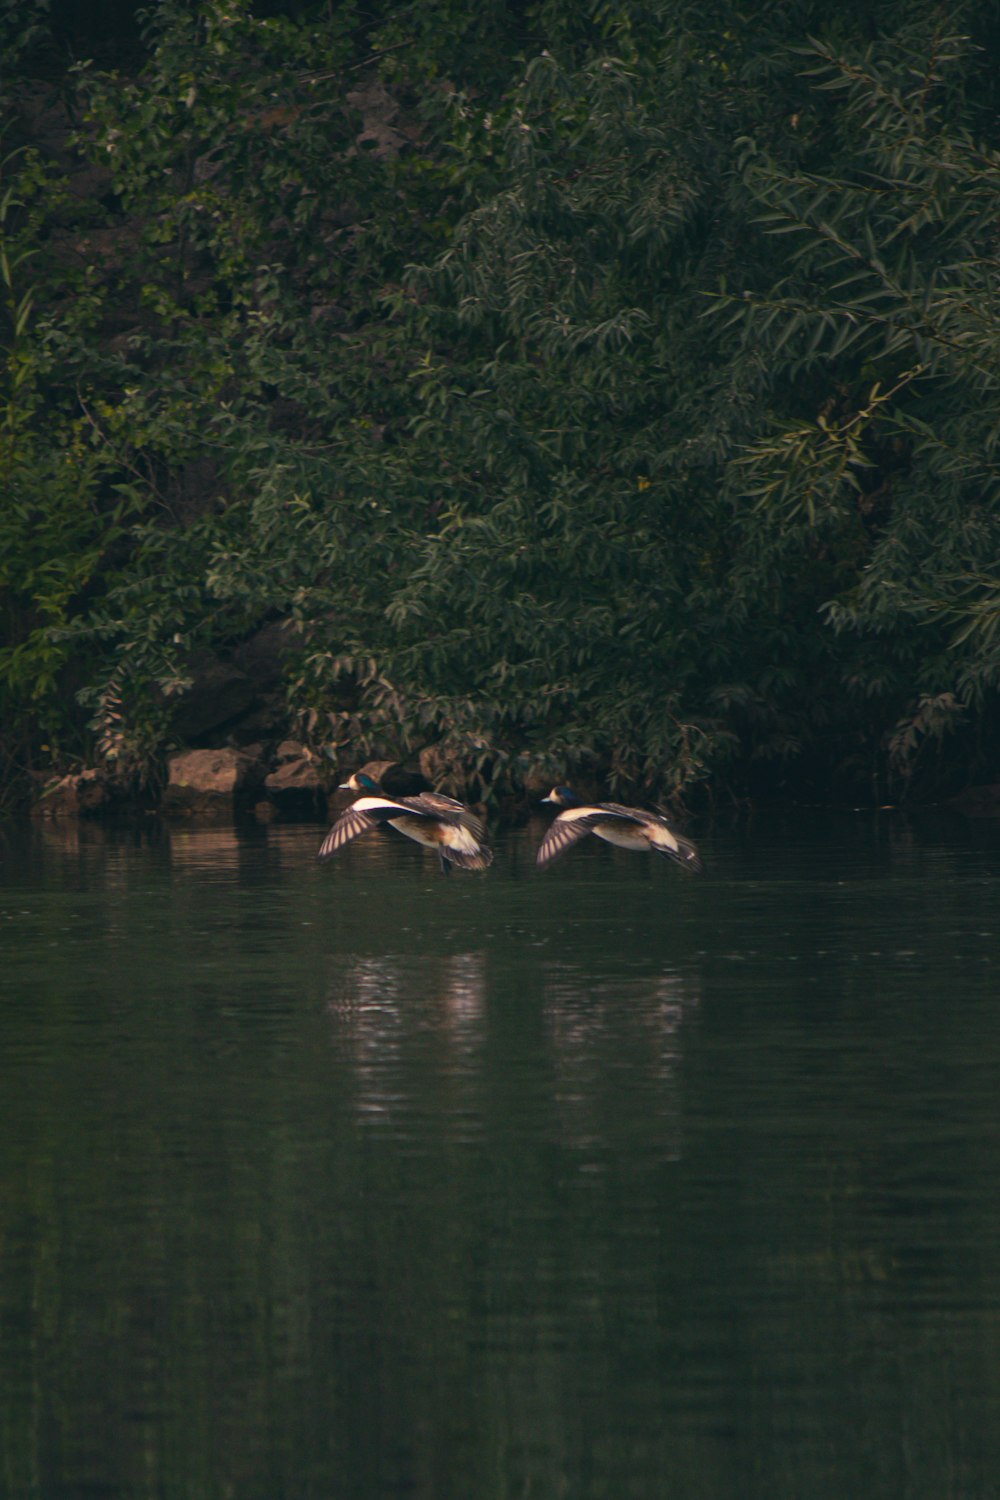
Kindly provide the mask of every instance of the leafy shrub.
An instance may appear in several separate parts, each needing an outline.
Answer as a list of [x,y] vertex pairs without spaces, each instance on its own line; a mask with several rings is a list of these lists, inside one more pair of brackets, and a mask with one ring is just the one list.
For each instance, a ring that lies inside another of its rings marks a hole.
[[[441,780],[489,796],[515,789],[526,774],[599,772],[618,785],[681,798],[709,780],[738,792],[783,788],[925,796],[989,771],[989,729],[996,716],[998,632],[995,356],[996,85],[989,63],[997,9],[893,3],[873,36],[867,7],[824,8],[810,0],[749,18],[732,5],[436,5],[368,11],[339,6],[264,17],[247,1],[168,4],[151,13],[143,68],[124,74],[75,69],[76,160],[63,172],[28,153],[6,207],[8,464],[15,477],[2,583],[8,633],[0,673],[24,755],[41,741],[85,749],[78,704],[100,750],[139,780],[152,778],[195,653],[230,649],[270,618],[294,621],[300,649],[288,672],[289,711],[304,733],[354,754],[399,754],[435,745]],[[100,194],[69,191],[80,171],[96,176]]]

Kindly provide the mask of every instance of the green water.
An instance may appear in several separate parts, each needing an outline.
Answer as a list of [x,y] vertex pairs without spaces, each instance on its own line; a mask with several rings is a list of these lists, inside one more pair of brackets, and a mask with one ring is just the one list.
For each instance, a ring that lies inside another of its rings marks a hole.
[[703,880],[588,840],[541,877],[531,863],[542,825],[506,835],[488,875],[439,877],[433,859],[395,835],[374,836],[318,867],[318,827],[119,831],[52,827],[0,838],[0,1495],[21,1497],[230,1497],[234,1500],[556,1500],[871,1500],[992,1500],[1000,1491],[1000,824],[849,814],[697,830],[709,870]]

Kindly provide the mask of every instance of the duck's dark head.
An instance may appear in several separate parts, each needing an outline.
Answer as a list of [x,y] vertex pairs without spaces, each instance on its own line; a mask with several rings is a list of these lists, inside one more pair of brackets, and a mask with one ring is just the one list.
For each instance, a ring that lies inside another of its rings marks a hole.
[[367,773],[362,771],[354,773],[345,783],[340,784],[340,789],[357,792],[378,793],[380,789],[379,784]]
[[543,803],[564,807],[574,806],[578,804],[578,799],[570,787],[564,786],[555,786],[546,798],[541,799]]

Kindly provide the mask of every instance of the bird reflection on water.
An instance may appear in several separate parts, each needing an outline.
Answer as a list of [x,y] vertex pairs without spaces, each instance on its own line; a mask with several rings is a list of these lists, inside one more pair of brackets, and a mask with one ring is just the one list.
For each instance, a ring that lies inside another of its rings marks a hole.
[[[333,1052],[346,1065],[354,1085],[354,1107],[360,1117],[403,1129],[403,1118],[427,1098],[446,1115],[453,1108],[468,1130],[483,1112],[489,1067],[486,1051],[489,1032],[504,1025],[499,1011],[492,1018],[487,955],[480,950],[415,959],[410,954],[358,955],[343,961],[326,994]],[[536,1070],[523,1080],[519,1095],[523,1111],[543,1110],[563,1144],[586,1151],[604,1140],[602,1120],[624,1078],[630,1090],[647,1094],[649,1111],[668,1120],[676,1115],[676,1092],[685,1030],[699,1006],[699,991],[690,979],[672,971],[622,977],[595,976],[565,961],[543,960],[525,979],[523,994],[530,1013],[541,1021],[549,1064],[543,1079]],[[669,1156],[680,1151],[676,1130],[665,1130],[662,1143]],[[609,1078],[606,1063],[609,1054],[622,1058],[623,1070]],[[511,1078],[512,1091],[518,1095],[518,1080]]]
[[414,959],[407,955],[358,955],[344,963],[328,992],[327,1009],[333,1023],[333,1049],[349,1063],[358,1085],[357,1107],[360,1114],[387,1117],[406,1104],[406,1081],[413,1079],[412,1064],[428,1051],[438,1070],[451,1075],[476,1072],[474,1060],[483,1045],[486,1002],[486,961],[480,951]]

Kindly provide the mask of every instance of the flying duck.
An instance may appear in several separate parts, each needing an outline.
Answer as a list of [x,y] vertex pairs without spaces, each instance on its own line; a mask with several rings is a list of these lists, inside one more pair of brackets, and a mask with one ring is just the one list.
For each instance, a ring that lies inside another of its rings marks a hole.
[[562,808],[549,828],[538,849],[536,859],[539,867],[544,867],[590,832],[611,844],[637,851],[651,850],[676,862],[691,873],[702,873],[703,864],[696,846],[672,830],[665,816],[659,813],[613,803],[582,804],[570,788],[558,785],[542,802]]
[[318,858],[325,859],[361,834],[386,823],[417,842],[438,851],[442,873],[449,875],[451,864],[467,869],[483,870],[491,864],[494,854],[486,841],[483,823],[460,802],[435,792],[423,792],[413,796],[394,797],[387,794],[371,776],[362,771],[354,774],[341,788],[364,794],[345,810],[330,829],[318,852]]

